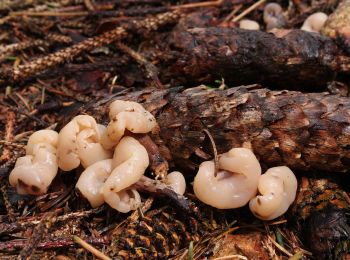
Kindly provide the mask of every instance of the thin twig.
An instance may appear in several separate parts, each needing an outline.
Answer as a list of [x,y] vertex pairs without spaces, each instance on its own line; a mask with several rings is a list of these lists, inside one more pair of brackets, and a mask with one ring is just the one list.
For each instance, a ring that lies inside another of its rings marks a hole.
[[255,3],[245,10],[239,15],[233,19],[232,20],[233,22],[237,22],[248,14],[262,4],[267,0],[259,0],[259,1]]
[[226,16],[222,23],[228,22],[233,19],[233,18],[238,11],[242,8],[242,5],[237,5],[231,12],[230,14]]
[[248,258],[244,256],[235,254],[231,255],[229,255],[221,257],[215,258],[212,260],[233,260],[237,259],[248,260]]
[[294,255],[292,254],[283,247],[277,243],[274,239],[269,236],[268,237],[269,239],[277,248],[288,256],[291,257]]
[[10,16],[37,16],[42,17],[46,16],[59,17],[64,17],[81,16],[85,16],[89,15],[89,12],[85,11],[70,12],[66,12],[48,11],[43,12],[25,11],[19,11],[17,12],[12,12],[11,11]]
[[151,78],[157,88],[163,89],[165,88],[163,84],[161,82],[158,77],[158,70],[156,66],[152,63],[150,62],[140,54],[124,44],[120,42],[119,41],[116,45],[118,48],[124,52],[129,55],[145,68],[147,75],[145,75],[149,78]]
[[44,215],[42,219],[36,228],[35,228],[33,233],[31,237],[24,248],[23,248],[18,256],[18,259],[28,259],[34,252],[39,243],[42,239],[48,232],[50,228],[55,221],[55,217],[56,213],[54,212],[49,212]]
[[204,129],[205,134],[209,137],[212,147],[214,158],[215,169],[214,176],[216,177],[219,170],[219,160],[216,146],[215,141],[208,129]]
[[216,0],[218,1],[211,1],[195,3],[186,4],[175,6],[173,6],[170,8],[174,10],[179,9],[195,8],[204,7],[215,6],[219,6],[225,1],[221,0]]
[[0,190],[2,194],[5,207],[8,214],[7,215],[9,219],[11,222],[15,222],[15,215],[14,210],[10,202],[10,200],[8,196],[7,189],[7,188],[4,182],[3,182],[0,187]]
[[93,254],[98,258],[104,260],[112,260],[111,258],[107,256],[97,249],[88,243],[84,241],[84,240],[77,236],[73,236],[73,241],[78,244],[85,249]]

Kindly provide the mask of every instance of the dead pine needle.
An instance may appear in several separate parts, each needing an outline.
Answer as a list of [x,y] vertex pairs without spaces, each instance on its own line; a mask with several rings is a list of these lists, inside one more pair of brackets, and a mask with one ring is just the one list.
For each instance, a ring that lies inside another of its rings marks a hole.
[[111,260],[111,258],[107,256],[97,249],[93,247],[93,246],[86,242],[84,240],[77,236],[73,236],[73,241],[78,244],[83,248],[90,252],[98,258],[102,260]]
[[219,6],[225,1],[221,0],[216,0],[218,1],[208,1],[196,3],[192,3],[175,6],[173,6],[170,8],[174,10],[179,9],[198,8],[201,7],[218,6]]
[[279,244],[272,238],[269,236],[268,237],[269,239],[278,249],[289,257],[291,257],[294,255],[292,254]]
[[242,260],[248,260],[248,258],[244,256],[235,254],[236,255],[229,255],[221,257],[219,257],[212,260],[239,260],[237,259]]
[[216,146],[215,141],[208,129],[205,129],[203,130],[206,135],[207,135],[211,143],[214,157],[215,170],[214,175],[216,177],[219,170],[219,160]]
[[255,3],[242,12],[242,13],[233,19],[232,18],[232,22],[237,22],[248,14],[252,11],[254,10],[266,1],[267,0],[259,0],[259,1]]

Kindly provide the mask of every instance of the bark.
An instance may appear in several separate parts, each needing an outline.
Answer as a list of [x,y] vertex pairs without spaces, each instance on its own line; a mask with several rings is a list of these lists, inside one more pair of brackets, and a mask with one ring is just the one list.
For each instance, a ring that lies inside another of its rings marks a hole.
[[258,31],[251,31],[232,28],[208,27],[210,28],[198,28],[183,30],[174,30],[169,39],[168,47],[161,58],[163,82],[176,78],[176,83],[194,84],[199,83],[208,83],[223,78],[226,83],[239,85],[240,84],[262,83],[272,87],[305,89],[315,91],[325,86],[328,82],[333,80],[337,72],[350,70],[347,65],[349,57],[344,56],[335,43],[330,39],[321,35],[297,30],[283,30],[275,31],[275,34]]
[[[286,165],[293,169],[302,170],[317,170],[347,172],[350,168],[350,102],[349,98],[327,93],[310,93],[306,94],[292,91],[272,91],[263,88],[241,87],[224,90],[214,89],[209,89],[203,86],[182,91],[178,88],[163,90],[150,89],[126,94],[121,93],[116,99],[134,100],[140,102],[155,115],[160,128],[159,135],[153,135],[156,144],[160,147],[160,151],[167,160],[173,160],[178,168],[187,167],[193,170],[204,160],[208,159],[212,153],[212,147],[203,130],[208,129],[215,141],[218,153],[224,153],[233,147],[250,146],[261,162],[267,166]],[[96,102],[92,106],[98,110],[93,112],[87,107],[88,113],[105,115],[107,111],[100,111],[108,106],[101,107],[104,101]]]

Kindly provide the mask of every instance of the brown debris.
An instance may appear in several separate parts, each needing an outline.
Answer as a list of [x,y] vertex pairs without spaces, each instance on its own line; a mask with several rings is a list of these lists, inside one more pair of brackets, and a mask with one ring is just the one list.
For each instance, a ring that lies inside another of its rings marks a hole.
[[345,0],[341,1],[336,10],[330,15],[325,24],[324,27],[321,32],[323,34],[334,39],[338,39],[342,42],[341,43],[345,45],[345,49],[349,54],[350,52],[350,1],[348,0]]
[[232,259],[255,259],[264,260],[270,259],[268,252],[264,246],[263,242],[266,238],[261,233],[257,232],[251,232],[248,234],[229,234],[225,236],[218,242],[216,244],[213,250],[213,254],[212,259],[214,259],[226,256],[232,256],[231,260]]

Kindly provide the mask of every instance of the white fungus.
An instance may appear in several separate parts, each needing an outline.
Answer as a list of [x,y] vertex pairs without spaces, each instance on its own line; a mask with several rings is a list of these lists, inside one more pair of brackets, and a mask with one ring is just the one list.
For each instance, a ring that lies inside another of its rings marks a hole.
[[48,188],[58,171],[58,168],[56,154],[56,149],[58,138],[57,132],[50,130],[41,130],[36,132],[29,138],[26,149],[26,156],[18,158],[14,168],[10,174],[9,179],[11,186],[16,187],[18,194],[27,194],[38,195],[46,193]]
[[259,30],[260,28],[259,24],[256,21],[247,19],[244,19],[239,22],[239,28],[249,30]]
[[213,161],[208,161],[204,162],[200,165],[199,170],[194,180],[194,192],[198,199],[207,204],[220,209],[226,209],[242,207],[249,202],[249,200],[255,196],[257,191],[258,181],[261,174],[261,168],[259,163],[253,152],[249,149],[243,148],[233,148],[228,152],[219,156],[219,171],[215,178],[215,166]]
[[123,136],[126,129],[133,133],[147,133],[157,126],[156,120],[152,114],[143,108],[143,106],[138,103],[129,101],[117,100],[110,104],[109,116],[111,120],[107,127],[107,130],[105,134],[103,134],[101,142],[106,149],[110,149],[116,145]]
[[316,12],[318,13],[311,14],[304,22],[301,28],[301,30],[307,31],[310,32],[314,32],[319,33],[320,31],[323,27],[325,23],[328,18],[327,14],[326,14],[322,12]]
[[103,148],[100,143],[101,135],[105,131],[103,126],[97,124],[94,118],[88,115],[77,115],[59,132],[57,153],[58,159],[58,164],[59,168],[65,171],[69,171],[76,168],[81,164],[85,168],[93,164],[98,161],[104,160],[112,157],[112,152]]
[[250,201],[249,205],[250,209],[255,216],[260,219],[265,220],[271,220],[276,218],[284,214],[288,209],[295,199],[296,195],[297,187],[297,181],[295,176],[289,168],[285,166],[271,168],[264,174],[260,177],[258,187],[259,193],[262,194],[257,196]]
[[182,195],[185,193],[186,187],[186,182],[184,177],[183,174],[177,171],[173,171],[166,176],[165,183],[166,184],[172,188],[175,192],[181,195]]
[[93,164],[86,168],[79,178],[78,183],[77,181],[76,187],[80,192],[90,203],[93,208],[100,207],[105,201],[101,189],[104,184],[106,180],[110,175],[112,171],[112,159],[105,160],[99,161]]
[[149,158],[146,149],[134,138],[128,136],[122,138],[115,149],[113,158],[112,167],[113,168],[112,172],[102,187],[102,191],[105,202],[109,204],[112,208],[125,213],[135,209],[140,206],[141,200],[139,195],[136,189],[130,189],[130,186],[137,182],[141,178],[149,164]]
[[268,31],[275,28],[283,28],[283,27],[285,24],[285,19],[283,15],[283,10],[281,6],[277,3],[270,3],[265,6],[263,15],[263,19],[266,25],[266,30]]

